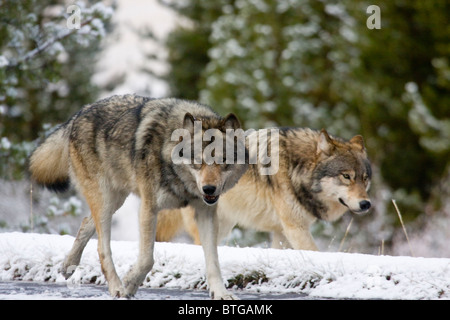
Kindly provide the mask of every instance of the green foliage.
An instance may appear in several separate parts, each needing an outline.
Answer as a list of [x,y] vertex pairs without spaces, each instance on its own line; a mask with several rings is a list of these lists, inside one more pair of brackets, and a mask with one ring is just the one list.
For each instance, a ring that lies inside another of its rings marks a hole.
[[178,29],[169,35],[166,43],[170,47],[174,49],[170,51],[168,59],[169,64],[177,67],[172,69],[170,76],[166,78],[173,96],[181,96],[186,99],[197,100],[199,91],[201,88],[200,84],[201,78],[201,72],[205,65],[209,60],[204,48],[208,45],[207,38],[204,34],[198,34],[195,30],[183,29]]
[[233,0],[222,0],[214,1],[192,0],[187,2],[173,1],[166,2],[159,0],[169,6],[180,14],[190,19],[194,24],[189,27],[186,26],[180,27],[169,34],[166,44],[170,49],[169,51],[168,62],[171,67],[170,71],[165,79],[168,83],[172,95],[187,99],[198,100],[199,93],[203,86],[202,72],[205,66],[210,60],[208,55],[208,51],[211,45],[208,39],[211,32],[211,27],[215,21],[222,13],[222,7],[230,4],[234,2]]
[[[348,104],[341,97],[343,83],[341,79],[348,75],[349,66],[342,61],[350,61],[355,53],[351,50],[344,50],[354,37],[349,26],[353,20],[333,13],[336,6],[326,6],[323,2],[309,1],[283,2],[271,1],[260,1],[246,2],[237,2],[238,10],[229,10],[215,22],[210,39],[213,45],[209,52],[211,59],[205,70],[205,88],[201,93],[201,99],[219,109],[236,112],[248,127],[264,127],[269,125],[292,126],[328,127],[333,112],[337,114],[335,128],[348,133],[358,128],[355,120],[339,121],[339,117],[347,115]],[[341,37],[340,32],[347,32],[346,37]]]
[[9,180],[14,180],[18,179],[23,178],[23,174],[25,166],[27,162],[28,157],[33,147],[33,144],[28,142],[24,142],[13,144],[9,141],[7,137],[2,137],[0,141],[0,176]]
[[85,7],[83,2],[76,3],[81,12],[80,29],[70,29],[66,24],[71,13],[66,13],[66,3],[49,0],[40,1],[34,0],[16,1],[8,0],[1,3],[0,18],[0,134],[3,142],[0,151],[0,177],[17,179],[24,177],[26,160],[32,147],[29,142],[19,142],[36,139],[42,131],[43,122],[57,124],[65,121],[83,105],[91,102],[97,97],[97,88],[91,84],[90,79],[94,71],[95,55],[100,49],[100,39],[104,36],[108,21],[112,13],[112,9],[104,6],[101,2]]
[[85,9],[80,1],[81,14],[80,29],[68,29],[66,6],[50,0],[40,1],[35,0],[17,1],[8,0],[1,3],[0,18],[0,102],[1,110],[0,135],[9,137],[13,141],[36,139],[44,121],[57,123],[67,119],[70,114],[95,97],[96,91],[89,81],[94,69],[95,54],[99,49],[99,41],[105,32],[105,22],[110,18],[112,11],[99,3]]
[[252,270],[254,271],[248,272],[245,274],[238,274],[234,276],[234,277],[227,280],[227,288],[235,288],[244,289],[248,287],[246,286],[253,285],[259,285],[262,283],[268,282],[269,280],[265,273],[262,271],[256,270]]
[[[383,177],[393,189],[403,189],[410,193],[418,192],[424,201],[429,198],[433,186],[443,177],[450,154],[448,123],[450,119],[450,79],[448,69],[450,31],[444,21],[448,21],[450,16],[450,4],[445,1],[437,1],[432,4],[421,1],[382,1],[378,3],[381,9],[382,28],[378,30],[370,30],[366,28],[358,28],[359,38],[357,45],[359,52],[359,66],[353,71],[351,86],[359,91],[353,93],[354,105],[365,106],[359,110],[365,135],[369,137],[369,145],[372,155],[380,166]],[[357,14],[370,4],[366,2],[357,7],[348,6],[355,17],[358,25],[363,25],[365,17]]]

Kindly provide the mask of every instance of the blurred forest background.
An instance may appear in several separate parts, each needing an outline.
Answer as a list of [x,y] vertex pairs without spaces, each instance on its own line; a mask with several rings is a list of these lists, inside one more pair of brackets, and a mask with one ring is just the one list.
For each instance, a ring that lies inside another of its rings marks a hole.
[[[313,232],[322,250],[443,257],[450,257],[450,138],[450,2],[446,0],[425,1],[415,0],[340,1],[312,0],[159,0],[149,1],[174,13],[174,24],[167,36],[157,35],[158,23],[153,23],[153,29],[134,30],[140,40],[153,43],[142,58],[156,65],[166,65],[165,70],[143,67],[138,71],[167,84],[167,90],[156,92],[149,85],[135,90],[138,94],[169,96],[197,100],[210,105],[220,113],[236,112],[246,129],[272,126],[291,126],[325,128],[333,135],[350,138],[356,134],[363,134],[374,172],[371,193],[374,208],[364,216],[346,215],[335,223],[316,223]],[[6,231],[16,228],[10,221],[15,212],[22,209],[28,216],[31,204],[35,206],[34,230],[76,234],[76,228],[60,227],[67,216],[80,217],[86,212],[73,192],[62,199],[47,195],[48,201],[41,200],[44,191],[34,190],[31,194],[26,172],[26,160],[37,139],[55,125],[65,121],[83,105],[115,92],[127,76],[123,71],[98,82],[98,65],[103,63],[108,44],[117,40],[118,25],[113,18],[122,6],[133,6],[133,1],[76,3],[82,8],[81,29],[67,29],[67,22],[72,13],[67,13],[68,2],[49,0],[40,1],[28,0],[18,2],[8,0],[0,2],[0,227]],[[372,13],[365,12],[371,4],[380,7],[381,29],[369,29],[366,24]],[[407,241],[391,199],[396,200],[409,236]],[[252,241],[232,239],[241,244],[259,242],[258,234],[252,234]],[[51,219],[58,219],[58,227],[48,227]],[[27,222],[18,222],[21,230],[28,230]],[[235,239],[249,234],[235,231]],[[154,12],[150,10],[145,15],[152,21]],[[112,61],[107,64],[107,69],[115,69]],[[15,203],[19,199],[26,204]]]

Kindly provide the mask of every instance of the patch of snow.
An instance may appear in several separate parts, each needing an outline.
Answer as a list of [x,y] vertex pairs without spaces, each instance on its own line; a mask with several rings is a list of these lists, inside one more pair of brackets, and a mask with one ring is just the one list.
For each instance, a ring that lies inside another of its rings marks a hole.
[[0,68],[2,68],[8,66],[9,62],[7,58],[5,56],[1,55],[0,56]]
[[[249,248],[219,247],[219,257],[224,281],[229,283],[240,276],[258,275],[255,281],[249,281],[244,290],[248,292],[305,293],[312,297],[349,298],[362,299],[450,299],[450,259],[379,256],[344,253],[325,253],[308,251]],[[88,283],[105,284],[105,279],[101,272],[97,251],[97,240],[91,240],[88,244],[73,278],[66,281],[59,271],[65,256],[71,248],[74,238],[70,236],[22,233],[0,233],[0,280],[50,281],[75,286]],[[202,248],[195,245],[175,243],[155,243],[155,265],[145,280],[143,286],[188,289],[206,287],[204,258]],[[112,241],[112,252],[118,274],[122,278],[136,260],[138,252],[138,243],[134,241]]]

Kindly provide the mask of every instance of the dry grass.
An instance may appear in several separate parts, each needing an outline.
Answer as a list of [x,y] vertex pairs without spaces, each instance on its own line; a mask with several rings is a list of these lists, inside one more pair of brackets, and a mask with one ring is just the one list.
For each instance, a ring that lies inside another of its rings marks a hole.
[[405,235],[406,239],[407,240],[411,255],[412,256],[414,257],[415,256],[412,249],[409,239],[406,229],[406,228],[403,221],[402,216],[398,207],[395,200],[393,199],[392,198],[392,202],[395,208],[397,213]]

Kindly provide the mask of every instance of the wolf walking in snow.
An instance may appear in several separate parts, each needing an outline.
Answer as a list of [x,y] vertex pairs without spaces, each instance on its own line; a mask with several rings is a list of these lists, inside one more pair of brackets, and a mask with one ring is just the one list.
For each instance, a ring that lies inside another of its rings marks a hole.
[[[234,298],[224,287],[218,262],[216,204],[220,196],[233,187],[247,169],[247,164],[209,163],[174,162],[173,152],[181,141],[172,139],[173,131],[183,129],[193,136],[195,122],[201,122],[202,133],[211,130],[225,133],[227,129],[237,130],[241,125],[233,113],[223,118],[206,106],[199,103],[175,99],[153,99],[132,95],[111,97],[86,106],[65,123],[57,128],[30,156],[30,169],[32,178],[38,183],[56,191],[63,191],[69,187],[69,182],[73,181],[84,196],[91,210],[91,216],[84,219],[72,248],[64,263],[63,272],[69,277],[74,267],[79,264],[84,247],[96,230],[98,237],[98,251],[102,269],[107,280],[110,294],[115,297],[133,296],[153,266],[153,253],[157,215],[160,210],[179,208],[189,205],[195,210],[195,218],[205,255],[207,278],[211,296],[215,299],[227,299]],[[141,197],[139,217],[139,256],[136,263],[121,281],[113,264],[110,245],[111,217],[131,192]],[[207,143],[202,140],[199,146],[204,149]],[[192,154],[183,154],[187,158],[192,158]],[[215,150],[217,156],[223,150]]]

